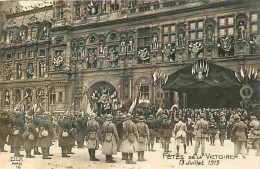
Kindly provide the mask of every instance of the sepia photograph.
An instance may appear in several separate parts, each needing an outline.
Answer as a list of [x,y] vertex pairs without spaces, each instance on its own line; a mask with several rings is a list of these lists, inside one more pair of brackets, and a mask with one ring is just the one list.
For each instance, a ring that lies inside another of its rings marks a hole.
[[0,0],[0,169],[210,169],[260,169],[260,0]]

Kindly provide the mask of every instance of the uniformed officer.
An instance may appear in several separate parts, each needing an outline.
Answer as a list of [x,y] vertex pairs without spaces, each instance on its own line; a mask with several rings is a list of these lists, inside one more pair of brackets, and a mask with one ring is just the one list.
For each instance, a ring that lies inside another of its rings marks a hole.
[[144,152],[147,151],[147,140],[151,139],[150,138],[149,131],[147,124],[145,124],[144,120],[145,120],[143,116],[140,116],[139,118],[139,122],[137,124],[137,129],[139,137],[137,141],[138,160],[139,161],[146,161],[146,159],[144,159]]
[[204,155],[205,151],[205,141],[207,136],[208,126],[208,122],[204,120],[205,116],[205,115],[206,114],[202,113],[198,116],[200,116],[200,118],[196,123],[194,128],[194,132],[196,140],[195,146],[194,155],[197,155],[199,146],[201,143],[202,147],[202,156]]
[[11,119],[8,114],[7,112],[2,112],[0,118],[0,152],[7,152],[4,148],[6,142],[7,136],[11,134]]
[[89,152],[90,160],[91,161],[98,161],[100,160],[95,157],[95,152],[97,148],[98,150],[99,144],[99,140],[98,136],[100,135],[100,130],[99,123],[95,120],[96,116],[97,115],[93,113],[93,115],[92,113],[89,122],[88,120],[87,127],[88,136],[87,147]]
[[26,158],[33,158],[35,157],[31,155],[31,150],[34,149],[35,145],[35,139],[34,139],[37,133],[36,134],[36,130],[33,124],[32,123],[32,116],[27,116],[26,120],[27,124],[27,128],[25,132],[24,132],[22,136],[24,143],[23,147],[26,152]]
[[127,154],[126,164],[135,164],[137,163],[133,161],[133,153],[137,152],[136,151],[137,143],[137,139],[139,138],[137,129],[136,125],[132,120],[132,115],[128,113],[126,116],[127,120],[123,123],[123,130],[125,134],[125,138],[123,139],[122,148],[122,152],[126,152]]
[[218,130],[220,142],[221,147],[222,146],[224,146],[225,136],[226,138],[227,127],[224,115],[222,118],[221,116],[219,123],[218,124],[218,128],[219,132]]
[[162,135],[163,143],[164,152],[166,153],[171,152],[169,149],[170,140],[172,136],[172,127],[173,127],[171,123],[171,119],[168,119],[167,115],[163,114],[165,115],[162,115],[162,119],[163,121],[161,123],[161,131]]
[[214,118],[211,118],[209,124],[209,131],[210,145],[215,146],[215,139],[217,132],[217,125]]
[[112,163],[116,162],[112,159],[112,155],[116,155],[117,153],[117,141],[119,140],[117,131],[116,126],[112,121],[113,120],[113,116],[110,114],[108,114],[106,118],[106,120],[103,125],[103,130],[105,135],[105,139],[103,144],[102,147],[102,154],[106,155],[106,162],[108,163]]
[[258,120],[257,121],[256,116],[251,116],[251,123],[250,121],[249,126],[250,132],[249,130],[247,145],[248,143],[247,148],[247,153],[249,153],[250,147],[251,149],[254,145],[255,146],[257,151],[256,156],[259,156],[260,154],[259,150],[260,140],[260,124]]
[[235,124],[231,131],[231,136],[233,137],[234,143],[234,156],[237,157],[240,149],[238,148],[241,148],[241,152],[244,159],[246,158],[245,149],[245,145],[247,140],[246,136],[247,130],[247,125],[242,121],[238,115],[236,115],[234,116]]
[[147,120],[147,124],[149,129],[149,133],[148,146],[148,151],[155,151],[154,148],[154,143],[156,135],[156,121],[154,120],[154,116],[152,115],[151,114]]
[[187,127],[185,123],[183,122],[183,118],[181,117],[179,117],[179,119],[178,123],[174,126],[174,130],[176,141],[176,147],[177,151],[176,155],[179,155],[180,143],[182,142],[184,146],[184,154],[188,153],[186,151],[186,137]]

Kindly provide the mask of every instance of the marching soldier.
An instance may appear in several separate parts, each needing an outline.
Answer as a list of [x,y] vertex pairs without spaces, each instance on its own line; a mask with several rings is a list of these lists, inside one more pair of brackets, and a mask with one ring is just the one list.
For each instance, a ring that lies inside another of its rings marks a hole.
[[174,131],[176,140],[176,144],[177,154],[175,155],[179,155],[180,143],[183,142],[184,146],[184,154],[188,153],[186,151],[186,136],[187,128],[186,124],[181,120],[183,120],[182,117],[179,117],[179,121],[174,127]]
[[116,126],[118,133],[119,139],[117,147],[117,151],[120,152],[121,151],[120,148],[121,150],[121,145],[122,131],[122,127],[121,116],[120,118],[119,113],[115,116],[114,121],[114,122]]
[[149,138],[150,134],[149,136],[149,130],[147,124],[144,123],[144,118],[145,117],[141,116],[139,118],[139,123],[137,123],[137,129],[139,137],[137,141],[138,160],[139,161],[147,161],[144,158],[144,152],[147,151],[147,140],[151,139]]
[[197,155],[199,146],[201,143],[202,147],[202,156],[204,155],[205,151],[205,141],[207,136],[208,126],[208,122],[204,120],[205,116],[205,114],[203,113],[200,114],[200,119],[196,122],[194,130],[195,138],[196,138],[195,149],[194,155]]
[[85,132],[84,119],[83,117],[79,117],[77,120],[76,135],[76,139],[78,148],[83,148],[84,144]]
[[104,142],[102,146],[102,154],[106,155],[106,162],[108,163],[112,163],[116,162],[112,159],[112,155],[116,155],[117,153],[117,141],[119,140],[117,130],[115,124],[111,121],[113,120],[113,116],[110,114],[108,114],[106,118],[106,120],[103,125],[103,130],[105,134],[105,138]]
[[154,143],[156,135],[156,121],[154,120],[154,116],[152,115],[150,115],[147,121],[147,124],[149,129],[149,133],[148,146],[148,151],[156,151],[152,148],[154,148]]
[[121,148],[122,154],[122,160],[127,160],[127,154],[128,156],[127,152],[124,152],[122,146],[123,142],[126,138],[126,136],[124,132],[123,131],[123,123],[127,120],[126,115],[122,115],[121,117],[121,121],[120,126],[121,136],[119,136],[119,137],[121,144],[120,145],[122,149]]
[[8,152],[4,149],[7,137],[7,136],[11,134],[11,121],[10,117],[9,117],[7,112],[3,112],[2,114],[1,112],[0,121],[0,152]]
[[71,125],[66,115],[64,115],[63,120],[60,125],[61,125],[61,130],[60,130],[58,142],[60,147],[61,147],[62,153],[62,157],[66,158],[67,157],[71,157],[68,155],[67,154],[69,143],[69,132],[71,128]]
[[132,120],[132,115],[128,113],[126,117],[127,119],[123,124],[123,130],[125,134],[125,138],[123,139],[122,148],[122,152],[126,152],[127,153],[126,158],[126,164],[135,164],[137,163],[133,161],[133,153],[137,152],[136,151],[136,142],[138,138],[139,138],[137,129],[136,125]]
[[34,116],[33,125],[35,128],[36,135],[35,136],[34,140],[35,140],[34,155],[41,155],[43,154],[39,152],[40,142],[39,134],[40,128],[41,117],[37,114],[39,113],[35,113]]
[[35,139],[34,139],[37,133],[36,134],[36,130],[33,124],[32,123],[32,117],[30,116],[28,116],[26,120],[27,122],[27,128],[25,132],[24,132],[22,136],[23,138],[24,143],[23,147],[26,152],[26,158],[33,158],[35,157],[31,155],[31,150],[34,149],[35,145]]
[[218,123],[218,128],[219,132],[218,130],[220,142],[221,147],[222,146],[224,146],[225,136],[226,138],[227,126],[225,121],[225,117],[221,117],[220,120],[219,125]]
[[100,129],[99,124],[95,119],[96,115],[94,113],[92,114],[91,115],[89,122],[88,120],[87,126],[88,136],[87,147],[89,152],[90,160],[91,161],[98,161],[100,160],[95,157],[95,152],[97,148],[98,150],[99,144],[99,139],[98,137],[100,133]]
[[76,130],[75,132],[76,125],[74,120],[73,120],[71,115],[67,117],[71,127],[69,131],[67,132],[69,132],[68,141],[68,147],[67,154],[75,154],[73,151],[72,153],[72,149],[75,143],[75,134]]
[[234,117],[235,123],[231,131],[231,136],[233,137],[234,145],[234,156],[237,157],[238,157],[240,147],[241,148],[241,152],[244,159],[246,158],[245,149],[245,145],[247,140],[246,136],[247,130],[247,126],[242,120],[240,121],[239,115],[236,114]]
[[172,152],[169,149],[170,140],[172,136],[172,128],[171,119],[168,119],[167,115],[163,114],[165,115],[162,115],[162,119],[163,121],[161,123],[161,129],[163,141],[163,145],[164,151],[165,153]]
[[256,156],[259,156],[260,154],[259,148],[260,142],[260,124],[258,120],[257,121],[256,116],[251,116],[251,122],[249,124],[249,128],[250,130],[248,136],[248,140],[247,145],[248,143],[247,150],[247,154],[249,154],[249,150],[254,146],[256,147],[257,151]]

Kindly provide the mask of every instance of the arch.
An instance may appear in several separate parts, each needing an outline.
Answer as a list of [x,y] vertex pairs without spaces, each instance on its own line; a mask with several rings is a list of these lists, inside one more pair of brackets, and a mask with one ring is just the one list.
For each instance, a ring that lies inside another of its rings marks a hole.
[[[119,42],[121,40],[120,35],[120,33],[118,31],[114,30],[110,31],[109,31],[106,36],[106,42]],[[112,36],[115,35],[115,39],[114,40],[110,39],[112,34]]]
[[[97,34],[93,33],[91,34],[89,34],[86,38],[86,42],[85,43],[86,45],[97,44],[99,43],[99,39]],[[94,37],[95,39],[95,41],[91,43],[90,41],[90,37],[91,38]]]
[[6,91],[5,89],[3,93],[4,101],[4,105],[10,105],[10,91],[6,89]]
[[151,84],[151,80],[147,77],[142,77],[138,78],[135,82],[135,85],[139,85],[140,83],[145,84],[149,84],[150,85]]
[[28,96],[26,99],[26,103],[28,104],[32,103],[33,90],[31,88],[27,88],[25,91],[25,95],[29,95]]
[[14,92],[14,99],[15,103],[17,103],[21,101],[21,91],[18,89],[17,88]]

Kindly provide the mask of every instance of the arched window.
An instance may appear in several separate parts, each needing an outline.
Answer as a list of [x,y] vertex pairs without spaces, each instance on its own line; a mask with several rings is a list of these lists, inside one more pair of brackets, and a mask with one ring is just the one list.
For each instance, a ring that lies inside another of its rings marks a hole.
[[50,104],[54,104],[56,101],[56,95],[55,88],[51,88],[50,91],[49,96],[49,100]]
[[148,101],[149,103],[150,97],[150,85],[151,87],[150,80],[148,78],[144,77],[141,78],[140,78],[136,81],[135,86],[136,84],[136,94],[138,94],[138,89],[140,88],[139,92],[140,90],[140,93],[139,102],[143,102],[144,100],[144,102]]
[[4,105],[10,105],[10,94],[9,90],[5,90],[4,93]]
[[28,96],[26,99],[26,104],[28,104],[32,103],[32,93],[33,95],[31,88],[30,90],[29,88],[25,90],[25,95],[29,95]]
[[21,101],[21,91],[18,89],[16,89],[14,93],[15,94],[14,98],[15,104],[16,104]]

